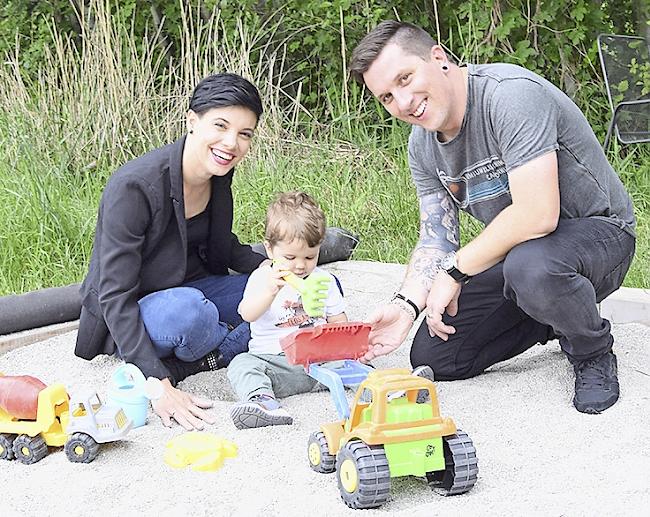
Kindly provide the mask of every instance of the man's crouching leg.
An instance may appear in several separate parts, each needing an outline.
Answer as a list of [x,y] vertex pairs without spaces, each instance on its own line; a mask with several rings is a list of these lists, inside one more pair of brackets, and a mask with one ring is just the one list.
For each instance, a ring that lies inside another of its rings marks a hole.
[[560,339],[560,345],[575,369],[575,392],[573,403],[577,410],[586,413],[599,413],[610,407],[618,400],[619,392],[616,357],[612,351],[613,340],[610,323],[599,315],[597,303],[620,286],[633,257],[634,239],[617,227],[601,220],[579,219],[575,220],[561,220],[556,231],[546,237],[525,242],[513,248],[504,261],[505,295],[533,318],[552,327]]
[[424,320],[414,338],[411,350],[411,363],[413,367],[427,365],[432,368],[436,381],[466,379],[480,374],[488,367],[521,354],[537,343],[543,343],[554,337],[551,328],[532,319],[512,301],[505,298],[503,292],[504,281],[501,263],[474,277],[462,287],[459,302],[459,313],[454,317],[443,315],[444,322],[455,327],[456,333],[449,336],[446,342],[435,336],[431,336]]

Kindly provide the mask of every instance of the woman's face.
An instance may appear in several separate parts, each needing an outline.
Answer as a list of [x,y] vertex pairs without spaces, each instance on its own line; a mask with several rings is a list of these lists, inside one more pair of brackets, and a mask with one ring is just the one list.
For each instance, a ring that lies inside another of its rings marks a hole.
[[254,112],[247,108],[240,106],[230,106],[211,109],[200,115],[191,110],[187,114],[188,134],[186,142],[186,152],[189,151],[190,158],[196,175],[207,178],[211,176],[224,176],[245,156],[249,149],[257,122],[257,118]]

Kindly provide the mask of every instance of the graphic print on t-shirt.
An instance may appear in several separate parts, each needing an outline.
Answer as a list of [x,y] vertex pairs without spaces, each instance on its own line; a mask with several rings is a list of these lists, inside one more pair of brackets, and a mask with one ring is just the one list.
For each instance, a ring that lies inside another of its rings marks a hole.
[[297,328],[313,327],[320,318],[315,318],[308,315],[305,311],[303,306],[301,297],[299,297],[297,301],[285,300],[282,304],[282,314],[280,314],[279,321],[275,325],[276,327],[280,328],[299,327]]
[[499,156],[491,156],[486,159],[475,163],[461,171],[459,177],[451,177],[443,170],[437,168],[437,173],[443,185],[460,208],[465,209],[475,204],[509,194],[509,185],[505,164]]

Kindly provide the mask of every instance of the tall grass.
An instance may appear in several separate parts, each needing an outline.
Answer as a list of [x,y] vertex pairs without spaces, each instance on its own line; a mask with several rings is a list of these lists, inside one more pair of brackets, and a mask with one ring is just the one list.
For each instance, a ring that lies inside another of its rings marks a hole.
[[[261,148],[271,147],[285,131],[284,113],[279,108],[282,55],[264,47],[264,37],[273,27],[240,28],[237,34],[223,35],[217,13],[206,22],[188,8],[183,17],[185,38],[179,62],[170,61],[157,44],[157,34],[136,37],[121,20],[112,18],[107,1],[91,1],[91,9],[79,14],[83,37],[79,43],[63,37],[52,27],[53,46],[47,49],[37,80],[30,80],[21,68],[19,56],[10,56],[0,71],[0,139],[5,143],[0,150],[0,295],[77,281],[83,276],[91,249],[97,205],[102,188],[111,172],[133,157],[177,138],[182,134],[189,95],[194,85],[205,75],[226,70],[240,73],[259,85],[266,111],[258,132]],[[248,57],[261,48],[265,59],[253,64]]]
[[[282,46],[271,48],[269,42],[276,28],[273,20],[257,27],[239,26],[235,33],[224,33],[217,11],[207,20],[188,7],[182,17],[184,39],[178,60],[171,60],[160,46],[157,34],[138,36],[119,20],[112,18],[105,0],[95,0],[79,18],[84,33],[77,43],[53,33],[54,44],[46,53],[38,80],[30,80],[21,68],[19,56],[9,56],[0,70],[0,183],[0,294],[17,293],[80,281],[84,276],[91,249],[98,201],[108,176],[121,164],[147,150],[172,141],[183,133],[188,97],[197,80],[210,73],[235,70],[259,86],[266,109],[250,153],[235,174],[235,230],[244,241],[252,242],[261,240],[265,208],[274,191],[301,188],[315,195],[328,215],[328,223],[348,228],[362,237],[354,258],[405,263],[417,238],[418,218],[415,193],[411,184],[406,159],[407,126],[388,118],[379,105],[364,95],[356,85],[344,84],[323,92],[332,120],[320,122],[300,104],[300,83],[288,75]],[[619,159],[616,150],[611,157],[634,198],[639,222],[639,251],[626,285],[650,288],[650,193],[650,153],[639,148]],[[462,219],[466,239],[481,229],[466,218]]]
[[626,147],[624,155],[616,144],[614,148],[610,155],[610,160],[629,191],[633,201],[637,223],[637,238],[635,258],[630,271],[627,275],[624,286],[650,288],[650,145]]

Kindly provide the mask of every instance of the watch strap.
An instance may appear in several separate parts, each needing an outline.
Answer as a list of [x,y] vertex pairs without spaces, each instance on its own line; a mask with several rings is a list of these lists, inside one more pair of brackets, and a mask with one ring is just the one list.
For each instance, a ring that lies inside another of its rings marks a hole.
[[471,276],[464,273],[463,273],[455,267],[451,267],[450,269],[445,270],[455,281],[463,283],[467,283],[471,277]]

